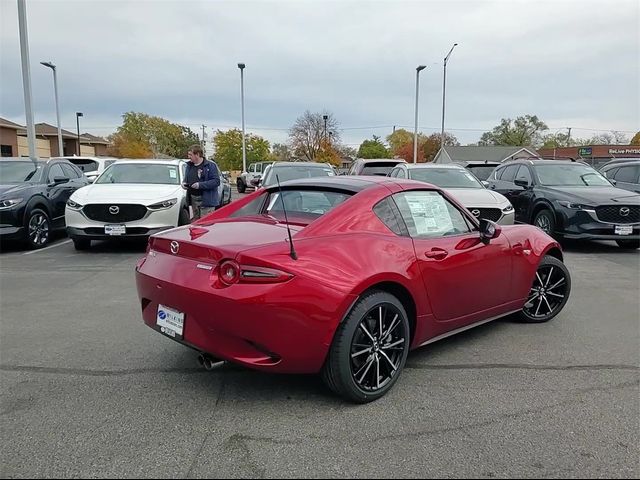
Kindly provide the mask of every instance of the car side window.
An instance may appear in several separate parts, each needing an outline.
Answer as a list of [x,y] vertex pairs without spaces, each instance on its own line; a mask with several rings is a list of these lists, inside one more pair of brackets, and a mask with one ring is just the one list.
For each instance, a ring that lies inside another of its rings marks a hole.
[[64,172],[61,167],[60,164],[56,163],[57,164],[54,164],[50,167],[48,177],[49,183],[53,183],[55,177],[62,177],[69,178]]
[[496,180],[499,180],[504,172],[505,168],[496,168],[492,175],[492,178]]
[[408,191],[395,194],[393,198],[407,227],[410,236],[419,239],[437,238],[446,236],[459,235],[470,233],[471,229],[465,217],[456,207],[437,191],[428,191]]
[[640,170],[640,166],[630,165],[632,166],[624,166],[619,168],[615,174],[613,178],[617,181],[629,183],[636,183],[638,180],[638,171]]
[[80,178],[81,174],[80,174],[70,165],[65,164],[61,164],[61,166],[67,177],[72,179],[76,178]]
[[533,184],[532,183],[532,177],[528,167],[525,165],[520,165],[520,167],[517,172],[515,179],[528,181],[529,185]]
[[261,173],[262,171],[262,164],[256,164],[255,167],[255,173]]
[[394,169],[396,168],[392,169],[390,173],[389,174],[390,177],[395,177],[393,178],[397,177],[398,173],[398,169]]
[[616,173],[618,170],[618,168],[613,168],[606,171],[602,172],[605,177],[609,179],[611,179],[615,178]]
[[509,182],[513,182],[515,175],[518,170],[520,166],[521,165],[511,165],[507,167],[506,167],[501,177],[500,178],[501,181]]
[[400,178],[408,178],[406,177],[406,173],[403,168],[399,168],[397,173],[397,177]]
[[[377,217],[394,233],[398,235],[403,235],[403,228],[397,216],[393,205],[390,199],[386,198],[379,202],[374,206],[373,210]],[[404,235],[406,235],[405,231]]]

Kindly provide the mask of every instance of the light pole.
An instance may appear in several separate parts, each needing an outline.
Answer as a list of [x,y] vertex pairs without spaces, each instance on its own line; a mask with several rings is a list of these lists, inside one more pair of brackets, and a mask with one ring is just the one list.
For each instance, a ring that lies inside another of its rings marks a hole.
[[241,106],[242,114],[241,112],[242,118],[242,150],[243,172],[246,172],[246,155],[245,132],[244,107],[244,96],[243,75],[243,71],[245,67],[245,63],[238,63],[237,65],[240,70],[241,76]]
[[79,118],[83,116],[83,113],[81,112],[76,112],[77,128],[77,143],[78,141],[77,150],[77,154],[79,157],[81,152],[80,143],[80,135],[79,122]]
[[326,143],[327,137],[327,125],[328,115],[324,114],[323,116],[324,124],[324,140]]
[[413,163],[417,163],[417,140],[418,118],[418,109],[419,87],[419,75],[422,70],[426,68],[426,65],[421,65],[416,68],[416,82],[415,105],[415,113],[414,136],[413,161]]
[[60,117],[59,104],[58,92],[57,81],[57,73],[56,66],[51,62],[40,62],[42,65],[51,69],[53,73],[54,86],[55,102],[56,113],[57,121],[58,143],[58,156],[64,156],[63,147],[63,142],[62,138]]
[[23,81],[23,87],[28,144],[29,148],[29,155],[32,161],[37,162],[37,154],[35,144],[35,127],[33,118],[32,99],[29,52],[26,7],[25,0],[17,0],[19,31],[21,58],[21,65]]
[[449,52],[444,59],[443,93],[442,110],[442,118],[441,141],[441,150],[444,146],[444,132],[445,110],[445,103],[446,81],[446,67],[448,59],[451,54],[453,50],[458,44],[454,43]]

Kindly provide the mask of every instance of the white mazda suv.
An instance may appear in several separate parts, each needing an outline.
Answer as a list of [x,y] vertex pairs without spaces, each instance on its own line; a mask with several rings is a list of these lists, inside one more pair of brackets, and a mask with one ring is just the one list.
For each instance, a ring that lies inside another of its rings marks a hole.
[[89,249],[92,240],[101,240],[126,237],[147,237],[160,231],[189,223],[190,217],[186,199],[186,192],[181,185],[184,181],[184,160],[162,160],[147,159],[119,161],[109,166],[93,183],[74,192],[67,202],[65,213],[67,234],[72,239],[77,250]]

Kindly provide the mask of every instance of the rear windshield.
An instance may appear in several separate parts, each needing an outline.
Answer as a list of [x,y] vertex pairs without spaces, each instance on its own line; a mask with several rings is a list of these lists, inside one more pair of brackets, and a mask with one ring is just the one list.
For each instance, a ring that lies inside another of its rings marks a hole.
[[478,166],[468,165],[466,168],[470,170],[479,180],[487,180],[495,168],[495,166]]
[[85,173],[99,170],[98,169],[99,165],[97,161],[89,159],[77,158],[67,158],[68,160],[79,168]]
[[373,175],[386,176],[399,162],[377,162],[375,163],[369,163],[364,165],[360,174],[363,175]]
[[286,189],[288,190],[266,192],[230,216],[236,218],[245,216],[264,215],[272,217],[281,222],[285,222],[285,209],[287,218],[290,223],[306,225],[325,214],[349,198],[352,194],[348,192],[312,189]]
[[289,180],[308,178],[334,176],[335,174],[332,168],[327,165],[302,165],[298,166],[294,165],[290,165],[274,166],[272,165],[268,173],[265,177],[263,185],[266,187],[276,185],[277,183],[276,174],[281,184],[282,182]]

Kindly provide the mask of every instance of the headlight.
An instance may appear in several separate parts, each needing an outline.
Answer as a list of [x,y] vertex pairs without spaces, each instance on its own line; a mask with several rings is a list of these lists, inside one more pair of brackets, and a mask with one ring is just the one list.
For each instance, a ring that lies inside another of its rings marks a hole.
[[0,200],[0,210],[9,209],[17,205],[23,201],[23,198],[13,198],[15,199]]
[[147,207],[149,210],[156,211],[161,210],[168,209],[174,206],[177,202],[177,198],[172,198],[174,199],[167,200],[151,205]]
[[593,206],[583,204],[568,202],[570,201],[559,201],[558,203],[564,207],[573,210],[579,210],[595,212],[595,207]]
[[82,209],[83,207],[83,205],[77,203],[69,199],[66,204],[70,209],[78,211]]
[[504,213],[508,213],[513,211],[514,210],[512,205],[510,204],[506,206],[502,209],[503,214]]

